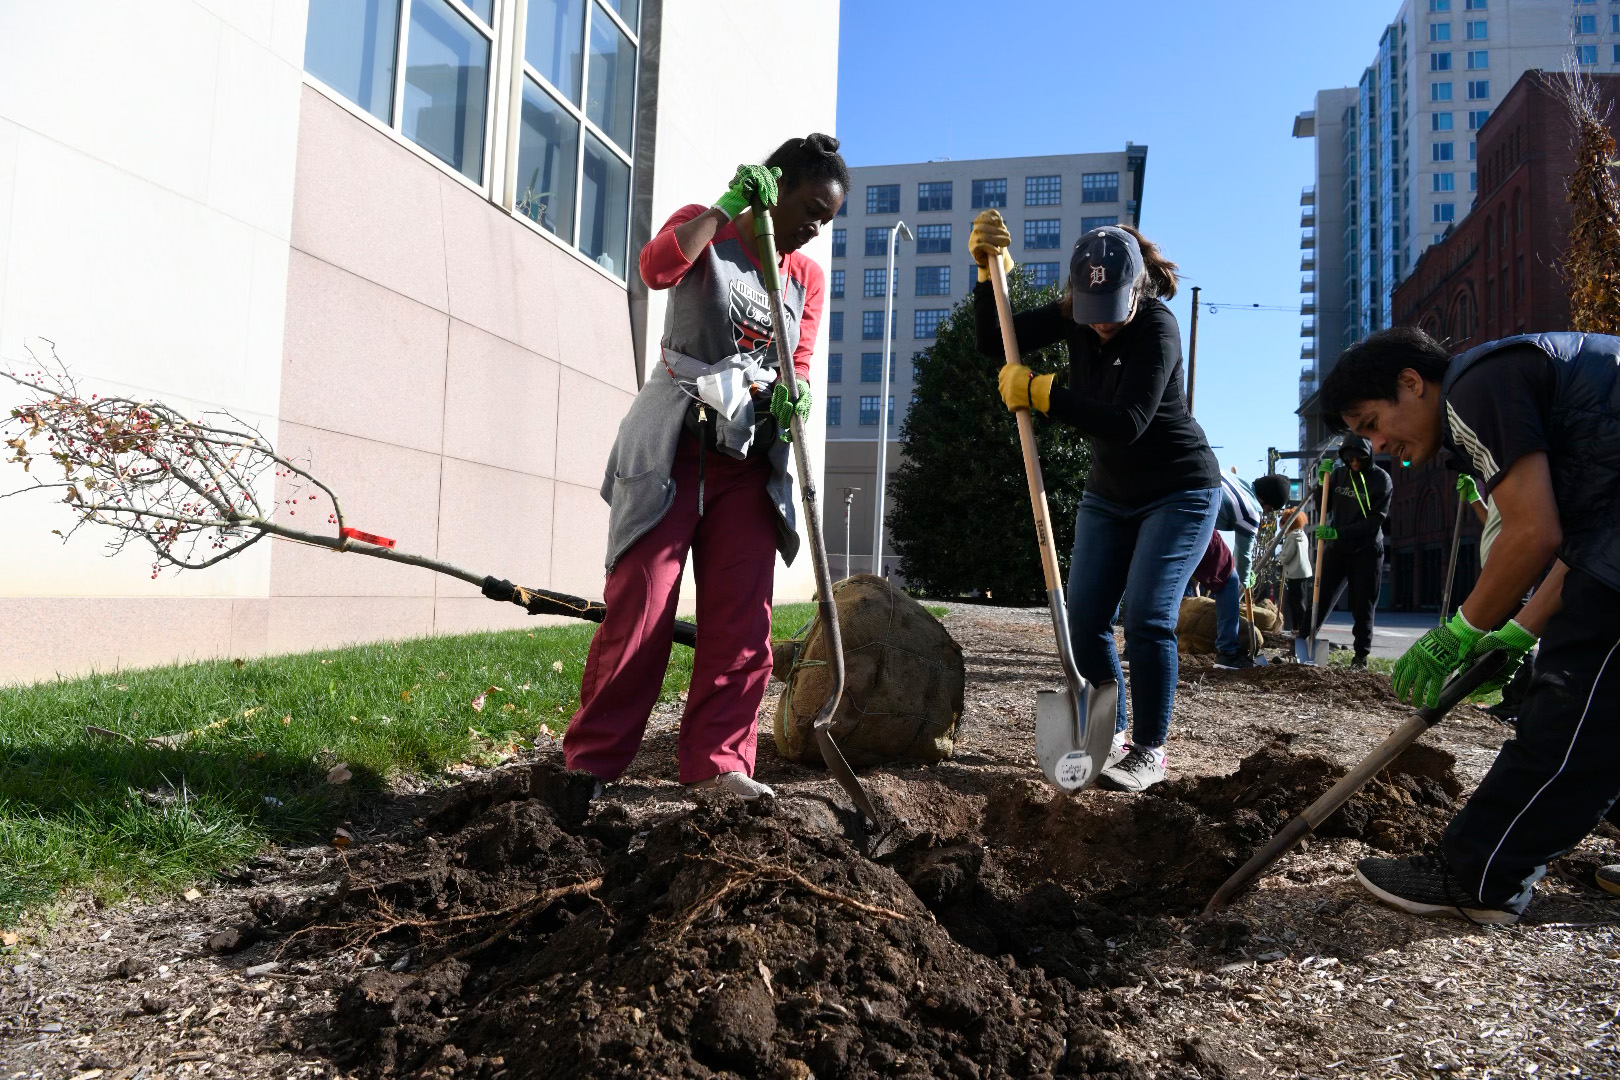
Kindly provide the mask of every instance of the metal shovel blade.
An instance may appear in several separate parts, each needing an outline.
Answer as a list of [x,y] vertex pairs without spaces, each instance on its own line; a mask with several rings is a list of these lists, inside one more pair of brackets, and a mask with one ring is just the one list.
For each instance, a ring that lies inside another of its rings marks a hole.
[[1039,691],[1037,697],[1036,749],[1038,761],[1048,782],[1064,792],[1079,791],[1093,782],[1103,766],[1112,747],[1118,696],[1118,683],[1086,684],[1078,695],[1065,691]]
[[1294,641],[1294,654],[1297,661],[1302,664],[1315,666],[1316,660],[1311,648],[1311,639],[1296,637]]

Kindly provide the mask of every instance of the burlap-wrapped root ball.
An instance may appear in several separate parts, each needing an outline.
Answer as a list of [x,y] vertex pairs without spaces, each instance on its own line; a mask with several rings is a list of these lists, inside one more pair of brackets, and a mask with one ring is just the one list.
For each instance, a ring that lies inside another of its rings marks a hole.
[[[1182,601],[1176,630],[1179,651],[1192,654],[1213,655],[1216,651],[1215,645],[1217,630],[1216,601],[1210,597],[1189,597]],[[1263,642],[1260,635],[1246,618],[1239,617],[1238,647],[1242,651],[1245,634],[1252,642],[1252,651],[1257,652],[1262,648]],[[1261,622],[1263,606],[1257,605],[1255,609],[1255,622]],[[1270,614],[1275,617],[1274,609]]]
[[[831,729],[848,762],[855,767],[867,767],[901,759],[931,763],[950,757],[964,702],[965,668],[961,649],[946,630],[922,605],[880,577],[861,573],[832,585],[844,645],[846,687]],[[831,691],[831,673],[823,624],[819,616],[810,627],[787,675],[774,726],[775,745],[783,756],[805,764],[820,765],[823,760],[813,734],[813,719]]]

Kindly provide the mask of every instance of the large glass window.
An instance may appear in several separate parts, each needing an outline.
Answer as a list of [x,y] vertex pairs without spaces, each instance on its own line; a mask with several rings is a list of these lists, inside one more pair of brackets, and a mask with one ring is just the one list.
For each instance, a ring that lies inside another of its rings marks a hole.
[[1081,234],[1087,233],[1097,228],[1107,226],[1117,226],[1119,221],[1117,216],[1111,215],[1107,216],[1081,217]]
[[586,7],[582,0],[529,0],[526,16],[526,38],[523,58],[543,78],[572,102],[577,103],[580,96],[584,69],[583,38]]
[[1061,175],[1056,175],[1027,177],[1025,181],[1025,206],[1050,205],[1059,205],[1061,201]]
[[581,200],[579,249],[617,277],[624,278],[627,240],[630,185],[630,168],[592,134],[586,134]]
[[1082,203],[1100,202],[1118,202],[1119,175],[1116,171],[1109,173],[1088,173],[1082,175]]
[[1429,25],[1429,42],[1445,42],[1451,40],[1451,24],[1447,22],[1434,22]]
[[953,185],[951,181],[937,181],[935,182],[919,182],[918,187],[918,212],[952,211],[953,193]]
[[864,255],[869,256],[884,256],[888,254],[889,234],[890,230],[886,227],[866,227],[865,232]]
[[1448,111],[1431,113],[1431,131],[1448,131],[1453,130],[1454,122],[1453,114]]
[[[883,313],[880,309],[862,312],[862,339],[867,340],[882,340],[882,331]],[[899,312],[895,310],[891,324],[891,338],[897,337],[897,331]]]
[[846,255],[847,247],[847,228],[834,228],[832,232],[832,257],[842,257]]
[[1058,283],[1060,270],[1058,262],[1030,262],[1023,265],[1031,286],[1035,288],[1047,288]]
[[882,373],[882,352],[868,352],[861,355],[861,382],[866,383],[877,383],[881,381]]
[[868,185],[867,190],[866,212],[870,214],[891,213],[898,213],[900,201],[900,184],[887,184],[885,185]]
[[403,134],[474,182],[483,182],[483,151],[490,55],[490,39],[444,0],[413,0],[408,31],[401,128]]
[[880,396],[876,395],[861,395],[859,399],[859,424],[863,426],[876,426],[878,422]]
[[1452,53],[1448,52],[1430,52],[1429,71],[1448,71],[1452,69]]
[[[1472,80],[1467,83],[1469,100],[1484,100],[1490,97],[1489,80]],[[1595,62],[1595,54],[1592,61]]]
[[1589,45],[1576,45],[1575,50],[1577,63],[1581,65],[1595,65],[1598,61],[1598,45],[1593,44]]
[[841,396],[828,396],[826,408],[826,425],[830,427],[841,426]]
[[917,266],[915,270],[915,296],[950,296],[950,266]]
[[575,204],[575,166],[578,150],[578,126],[567,112],[533,82],[525,79],[520,125],[519,156],[514,211],[566,240],[572,239]]
[[1488,39],[1488,20],[1480,20],[1471,20],[1466,23],[1466,40],[1479,41]]
[[839,311],[829,313],[829,340],[836,341],[843,341],[844,331],[844,312]]
[[830,272],[830,294],[832,299],[843,299],[845,295],[846,270],[842,269],[835,269]]
[[1004,177],[997,179],[981,179],[971,181],[971,201],[973,209],[998,208],[1005,208],[1007,204],[1007,181]]
[[827,361],[828,383],[840,383],[842,379],[842,363],[843,357],[841,352],[833,352],[828,354]]
[[914,338],[921,339],[937,338],[938,334],[938,327],[949,314],[949,309],[919,309],[914,312]]
[[1029,249],[1058,249],[1061,224],[1060,219],[1031,219],[1024,222],[1024,246]]
[[[511,211],[573,247],[614,276],[625,278],[635,119],[639,0],[513,0],[522,5],[523,38],[495,33],[493,0],[311,0],[306,37],[306,69],[329,87],[459,173]],[[510,92],[517,123],[511,133],[493,125],[495,97]],[[498,65],[518,65],[513,82],[492,90],[491,73]]]
[[585,108],[586,116],[622,149],[631,145],[634,110],[636,50],[630,39],[612,19],[599,12],[591,20],[589,71]]
[[[868,268],[863,271],[863,298],[882,298],[887,272],[885,268]],[[895,283],[894,294],[898,296],[898,280],[899,276],[897,273]]]
[[1472,50],[1467,53],[1467,69],[1472,70],[1486,70],[1489,66],[1489,50]]
[[951,224],[946,224],[919,226],[916,231],[916,253],[921,254],[948,254],[951,250]]
[[400,0],[310,0],[304,69],[387,125],[392,119],[395,48],[397,39]]

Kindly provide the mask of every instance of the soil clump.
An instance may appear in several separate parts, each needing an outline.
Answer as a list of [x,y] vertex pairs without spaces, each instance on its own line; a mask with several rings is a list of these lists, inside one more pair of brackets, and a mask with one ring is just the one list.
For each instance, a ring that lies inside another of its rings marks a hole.
[[[351,955],[370,968],[343,988],[334,1019],[336,1061],[374,1076],[558,1077],[584,1075],[802,1077],[1043,1075],[1134,1078],[1145,1074],[1116,1050],[1084,996],[1136,978],[1109,939],[1164,937],[1163,916],[1194,912],[1241,861],[1342,772],[1323,758],[1292,753],[1280,738],[1249,757],[1234,775],[1167,782],[1145,796],[1058,796],[1035,781],[1019,781],[988,792],[981,828],[958,836],[908,830],[870,859],[853,820],[804,799],[743,803],[722,792],[638,819],[614,802],[587,803],[591,779],[547,761],[461,786],[432,814],[415,842],[380,845],[341,877],[307,895],[262,899],[244,935],[271,938],[281,958]],[[1322,830],[1391,851],[1411,851],[1449,811],[1460,788],[1445,752],[1424,749],[1375,782]]]

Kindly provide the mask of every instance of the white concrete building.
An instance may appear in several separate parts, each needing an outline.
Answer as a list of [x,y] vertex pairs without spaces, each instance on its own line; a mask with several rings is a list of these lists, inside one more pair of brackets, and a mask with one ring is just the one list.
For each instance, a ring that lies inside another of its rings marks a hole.
[[[661,332],[664,300],[636,280],[634,252],[675,207],[719,195],[738,161],[760,161],[782,138],[835,127],[838,11],[834,0],[782,5],[756,0],[71,0],[0,6],[0,361],[25,364],[27,343],[44,338],[88,388],[163,401],[190,412],[224,408],[257,425],[286,454],[303,458],[343,499],[350,522],[416,551],[534,585],[600,597],[608,509],[597,494],[607,450]],[[212,656],[246,656],[382,639],[525,625],[524,613],[430,572],[275,541],[209,570],[152,577],[149,552],[108,558],[90,531],[64,545],[52,532],[72,524],[68,510],[39,493],[0,500],[0,682]],[[756,55],[726,49],[727,82],[795,85],[794,95],[730,95],[723,118],[714,113],[714,50],[745,19],[754,33],[795,47]],[[780,596],[806,597],[812,588],[807,558],[777,576]],[[0,492],[27,482],[15,465],[2,467]],[[825,365],[817,359],[815,394],[825,400]],[[812,427],[813,457],[821,456],[820,418]],[[827,240],[808,251],[826,264]]]
[[[896,244],[889,402],[886,515],[892,508],[893,479],[901,464],[899,435],[913,391],[913,358],[929,348],[949,310],[970,294],[978,274],[966,246],[972,220],[985,208],[1000,209],[1013,235],[1012,255],[1045,285],[1066,281],[1070,250],[1082,234],[1099,225],[1139,223],[1148,147],[1128,143],[1122,151],[868,166],[851,169],[853,190],[833,226],[829,313],[827,424],[827,462],[823,492],[827,543],[836,575],[844,570],[844,488],[855,487],[850,523],[852,568],[865,573],[872,563],[884,300],[890,228],[902,220],[916,237]],[[885,570],[899,566],[885,539]]]
[[1295,118],[1294,136],[1317,139],[1314,222],[1303,222],[1302,246],[1315,275],[1302,281],[1302,359],[1308,362],[1301,379],[1302,440],[1315,430],[1309,400],[1344,347],[1391,324],[1390,298],[1426,248],[1469,212],[1477,186],[1475,132],[1501,99],[1528,69],[1560,70],[1567,57],[1594,72],[1620,72],[1620,4],[1601,0],[1404,0],[1381,35],[1374,57],[1354,87],[1320,92],[1313,109]]

